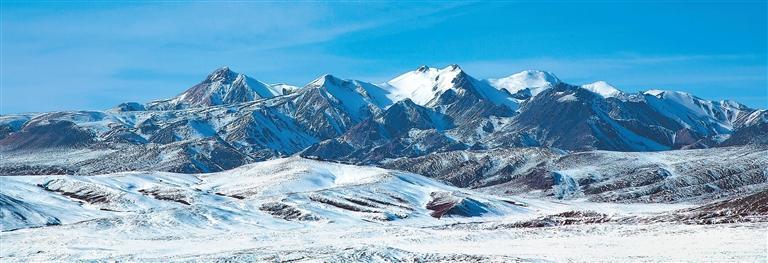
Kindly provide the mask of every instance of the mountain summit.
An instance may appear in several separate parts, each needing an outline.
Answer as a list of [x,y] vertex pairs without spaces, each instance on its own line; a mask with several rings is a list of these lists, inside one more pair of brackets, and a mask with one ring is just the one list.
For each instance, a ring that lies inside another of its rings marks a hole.
[[604,81],[597,81],[592,83],[583,85],[581,87],[599,95],[605,98],[619,96],[623,93],[615,87]]
[[451,65],[441,69],[424,66],[421,66],[414,71],[410,71],[398,76],[382,85],[390,92],[395,100],[409,99],[419,105],[426,105],[435,100],[441,94],[454,87],[455,80],[463,71],[456,65]]
[[451,103],[457,98],[470,96],[474,99],[489,102],[498,106],[505,106],[513,110],[517,108],[516,102],[506,94],[482,81],[476,79],[467,74],[459,65],[453,64],[441,69],[422,66],[413,71],[407,72],[383,84],[382,87],[388,91],[394,101],[399,101],[405,99],[409,99],[419,105],[430,107],[434,107]]
[[545,89],[550,88],[562,81],[553,74],[549,72],[538,70],[526,70],[503,78],[495,79],[489,79],[488,82],[493,86],[499,89],[503,89],[509,92],[519,99],[525,99],[536,95]]
[[209,74],[202,82],[190,88],[184,92],[171,99],[156,101],[148,103],[148,109],[178,109],[205,106],[212,106],[245,102],[252,101],[258,99],[271,98],[283,93],[274,87],[266,84],[240,73],[233,71],[228,67],[222,67]]
[[[268,85],[225,67],[215,70],[200,82],[174,98],[146,103],[125,103],[106,111],[68,111],[0,116],[0,151],[31,152],[16,166],[0,166],[0,172],[41,174],[74,171],[85,174],[140,169],[186,172],[217,171],[256,161],[297,154],[353,163],[377,164],[391,158],[416,157],[443,151],[492,149],[515,147],[550,147],[568,151],[610,150],[617,151],[658,151],[768,143],[768,113],[730,101],[708,101],[686,93],[654,90],[643,93],[624,93],[604,82],[573,86],[544,71],[529,70],[496,80],[477,80],[456,64],[441,68],[422,66],[378,85],[362,81],[323,75],[301,88],[283,84]],[[100,151],[80,162],[64,167],[33,163],[35,152],[63,148],[77,150],[85,148]],[[103,152],[104,147],[118,150]]]

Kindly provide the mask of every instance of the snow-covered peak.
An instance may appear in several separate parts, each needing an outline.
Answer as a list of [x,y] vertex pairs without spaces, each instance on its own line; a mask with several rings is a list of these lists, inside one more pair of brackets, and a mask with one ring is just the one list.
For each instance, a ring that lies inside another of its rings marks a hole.
[[649,90],[642,93],[653,96],[662,99],[664,99],[680,103],[681,104],[691,104],[691,105],[695,104],[695,101],[702,100],[688,93],[679,91],[659,90]]
[[188,89],[184,92],[171,99],[151,102],[147,105],[149,109],[175,109],[191,107],[220,105],[238,103],[273,97],[282,94],[272,89],[266,84],[240,73],[233,71],[228,67],[222,67],[217,69],[210,74],[200,83]]
[[588,84],[582,85],[581,88],[588,90],[601,96],[605,98],[614,97],[624,94],[615,87],[604,81],[598,81]]
[[349,90],[355,90],[365,82],[355,80],[345,79],[339,78],[333,75],[329,74],[324,74],[309,83],[304,87],[309,88],[321,88],[326,90],[331,91],[341,88]]
[[441,69],[422,66],[413,71],[407,72],[381,85],[390,92],[393,101],[399,101],[407,98],[419,105],[425,105],[441,93],[454,87],[453,81],[457,78],[462,71],[460,67],[454,64]]
[[407,72],[387,82],[380,85],[388,93],[388,97],[393,101],[400,101],[408,98],[418,105],[430,107],[439,106],[441,96],[445,94],[457,94],[462,97],[465,94],[471,94],[482,100],[486,100],[498,105],[504,105],[511,109],[516,109],[518,105],[516,100],[507,93],[499,90],[482,81],[476,80],[464,72],[460,66],[453,64],[443,68],[434,68],[422,66],[413,71]]
[[359,112],[366,112],[369,106],[373,105],[382,109],[387,107],[394,102],[389,97],[388,91],[376,85],[366,82],[355,80],[342,79],[329,74],[324,74],[306,85],[306,88],[315,89],[320,89],[325,95],[338,101],[346,107],[349,113],[355,116],[362,116]]
[[321,87],[326,84],[326,81],[335,77],[329,74],[323,74],[306,84],[302,89],[311,88],[317,88]]
[[655,90],[649,90],[642,93],[648,96],[652,96],[668,103],[679,105],[695,113],[699,116],[711,116],[714,109],[722,109],[734,111],[737,110],[749,110],[749,108],[744,105],[731,100],[713,101],[705,100],[688,93],[679,91]]
[[306,85],[306,87],[315,87],[315,88],[324,86],[328,83],[332,83],[335,82],[337,83],[343,81],[330,74],[323,74]]
[[234,79],[238,76],[238,72],[231,71],[229,67],[225,66],[217,69],[207,76],[206,81],[212,82],[217,81],[225,81]]
[[503,78],[495,79],[488,79],[488,81],[494,88],[506,90],[512,94],[515,94],[523,90],[528,89],[531,96],[534,96],[542,91],[555,85],[561,82],[555,75],[549,72],[538,70],[526,70]]
[[270,90],[271,90],[275,93],[281,95],[285,95],[290,94],[300,89],[300,87],[291,85],[284,83],[278,83],[276,84],[272,84],[268,85]]
[[688,128],[697,131],[702,134],[710,133],[709,128],[701,125],[704,124],[715,127],[714,132],[718,134],[729,133],[733,128],[733,124],[739,116],[751,110],[743,105],[729,101],[711,101],[702,99],[685,92],[660,90],[649,90],[643,92],[649,104],[663,114],[682,123]]
[[644,94],[658,97],[662,96],[665,91],[663,90],[657,90],[653,89],[655,90],[649,90],[642,93]]

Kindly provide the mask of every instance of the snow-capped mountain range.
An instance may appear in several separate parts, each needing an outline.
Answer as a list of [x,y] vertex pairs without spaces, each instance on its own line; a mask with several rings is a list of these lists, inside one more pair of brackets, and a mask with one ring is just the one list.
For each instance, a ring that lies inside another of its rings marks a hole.
[[[544,147],[567,151],[609,150],[620,151],[655,151],[768,143],[768,111],[751,108],[733,101],[708,101],[683,92],[651,90],[637,93],[626,93],[602,81],[579,86],[565,83],[549,72],[530,70],[497,79],[480,80],[472,77],[456,64],[442,68],[420,67],[380,84],[376,84],[324,75],[301,87],[279,84],[267,84],[225,67],[216,70],[199,83],[173,98],[145,103],[128,102],[104,111],[71,111],[19,114],[0,116],[0,146],[3,151],[19,157],[18,161],[4,162],[0,167],[4,173],[93,173],[145,169],[155,169],[180,172],[210,172],[231,168],[250,162],[297,154],[308,157],[356,163],[379,163],[388,159],[421,156],[436,152],[472,149],[476,150],[512,147]],[[66,164],[39,162],[52,152],[62,153],[62,149],[73,153],[73,162]]]
[[216,70],[199,83],[172,98],[144,103],[127,102],[102,111],[69,111],[0,115],[0,257],[12,261],[199,261],[466,262],[638,260],[665,261],[756,261],[765,257],[762,243],[768,210],[768,112],[731,101],[708,101],[683,92],[652,90],[630,94],[602,81],[581,85],[567,84],[549,72],[531,70],[496,79],[476,79],[455,64],[442,68],[420,67],[380,84],[323,75],[301,87],[264,83],[225,67]]

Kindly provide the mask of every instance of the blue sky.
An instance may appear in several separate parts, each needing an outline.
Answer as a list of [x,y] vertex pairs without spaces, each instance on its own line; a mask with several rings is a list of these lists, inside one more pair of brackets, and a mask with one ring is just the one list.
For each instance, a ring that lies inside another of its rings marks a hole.
[[768,7],[766,2],[629,3],[515,2],[496,3],[422,2],[399,3],[313,2],[292,3],[239,1],[219,2],[169,2],[113,1],[94,3],[76,1],[31,3],[3,1],[0,25],[2,34],[0,114],[10,113],[78,109],[105,109],[124,101],[146,101],[171,97],[200,81],[213,70],[225,65],[267,83],[283,82],[300,86],[324,73],[378,83],[424,64],[437,67],[455,63],[477,78],[502,77],[527,69],[548,70],[573,85],[604,80],[627,92],[651,89],[663,89],[687,91],[706,99],[733,99],[753,107],[768,108]]

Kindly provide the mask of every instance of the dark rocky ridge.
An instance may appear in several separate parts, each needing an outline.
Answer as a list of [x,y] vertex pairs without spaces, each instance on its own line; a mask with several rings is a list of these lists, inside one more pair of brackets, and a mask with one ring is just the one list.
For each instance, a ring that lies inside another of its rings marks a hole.
[[[426,104],[418,105],[409,100],[388,101],[387,90],[372,84],[325,75],[302,88],[270,97],[266,92],[271,87],[225,68],[218,70],[177,98],[145,104],[125,103],[107,111],[76,111],[0,116],[0,152],[9,157],[0,166],[3,174],[54,174],[67,173],[86,174],[138,170],[155,170],[194,173],[225,170],[247,163],[297,154],[308,157],[350,163],[390,166],[396,162],[409,163],[404,158],[417,158],[458,151],[501,151],[506,156],[518,156],[513,151],[557,154],[560,150],[573,151],[607,150],[622,151],[650,151],[764,144],[768,129],[764,111],[754,110],[732,102],[709,102],[693,97],[689,98],[707,114],[693,117],[685,112],[678,118],[663,110],[675,105],[669,94],[624,94],[614,97],[604,97],[577,86],[559,83],[520,103],[519,109],[498,103],[498,98],[488,96],[512,96],[505,91],[488,94],[489,83],[475,79],[454,65],[452,79],[443,82],[451,85]],[[454,170],[443,170],[443,179],[460,186],[479,187],[509,182],[521,163],[493,170],[482,164],[487,161],[473,160]],[[528,187],[542,187],[549,173],[539,168],[526,167],[527,172],[514,181]],[[54,155],[68,156],[67,162],[52,162]],[[515,147],[542,147],[535,149],[521,149]]]
[[383,164],[385,168],[409,171],[448,182],[460,187],[467,187],[496,194],[527,194],[534,192],[538,196],[549,196],[563,199],[584,197],[597,202],[663,202],[670,203],[684,201],[705,202],[764,189],[768,183],[768,146],[742,146],[735,147],[641,153],[627,153],[599,151],[562,154],[539,148],[505,149],[432,153],[422,157],[397,159]]

